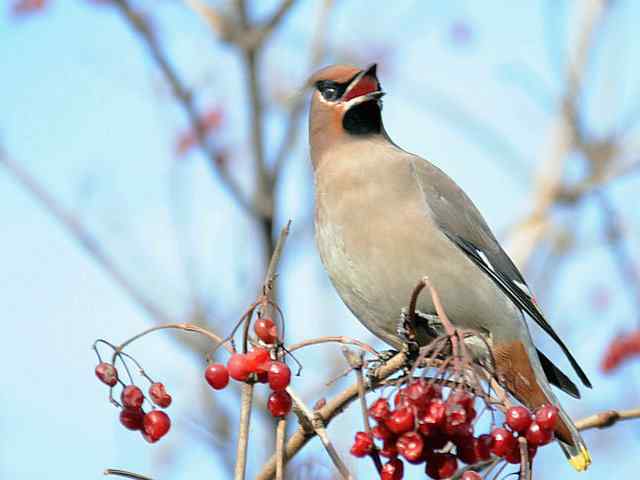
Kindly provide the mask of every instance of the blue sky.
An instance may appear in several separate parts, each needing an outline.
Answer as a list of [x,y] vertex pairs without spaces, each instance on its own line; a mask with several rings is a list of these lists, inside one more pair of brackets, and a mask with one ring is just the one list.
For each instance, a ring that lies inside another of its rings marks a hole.
[[[223,318],[235,319],[254,296],[262,272],[256,270],[255,232],[214,181],[198,153],[177,160],[173,153],[176,136],[186,123],[159,74],[123,18],[107,7],[96,7],[79,0],[58,0],[44,13],[18,21],[5,12],[0,16],[0,83],[0,141],[6,150],[88,225],[130,277],[173,315],[183,315],[190,299],[180,254],[185,237],[197,259],[197,283]],[[119,467],[161,478],[203,478],[221,473],[221,458],[211,454],[207,430],[211,415],[202,399],[201,363],[167,335],[152,336],[133,349],[153,376],[163,379],[174,396],[173,429],[167,438],[152,447],[121,427],[103,389],[93,379],[94,354],[89,347],[97,336],[121,341],[150,325],[149,319],[10,176],[0,169],[0,217],[4,226],[0,240],[0,304],[3,308],[0,390],[0,478],[100,478],[105,467]],[[381,80],[386,92],[383,120],[395,142],[441,166],[469,193],[498,233],[527,211],[527,178],[544,152],[562,88],[561,69],[578,23],[576,6],[569,2],[394,2],[393,8],[372,8],[363,0],[345,0],[332,12],[327,62],[346,57],[381,62]],[[598,362],[608,340],[618,331],[633,328],[638,316],[602,242],[597,209],[588,204],[581,207],[580,250],[565,261],[544,307],[595,383],[582,401],[562,400],[577,418],[602,409],[637,407],[640,367],[631,365],[606,378],[599,373]],[[278,224],[293,218],[293,231],[282,267],[282,297],[291,340],[336,333],[372,340],[340,302],[323,274],[309,228],[311,181],[305,131],[288,165],[277,194],[281,208]],[[198,18],[176,0],[153,1],[152,16],[163,45],[185,80],[199,89],[199,106],[222,105],[227,115],[217,141],[231,150],[241,178],[248,171],[247,108],[239,62],[231,48],[218,44]],[[639,43],[633,32],[640,18],[639,4],[620,0],[606,23],[604,39],[591,65],[583,107],[591,132],[601,136],[640,106]],[[311,24],[320,2],[299,2],[265,52],[262,69],[269,94],[296,91],[306,78]],[[593,449],[594,467],[581,478],[604,478],[614,466],[620,474],[638,470],[638,427],[632,423],[584,436]],[[610,192],[623,214],[631,253],[638,259],[639,220],[632,201],[640,178],[619,181]],[[296,382],[311,404],[318,396],[318,378],[329,378],[328,351],[318,349],[300,354],[306,370]],[[558,449],[546,447],[537,462],[541,478],[574,478]],[[343,427],[331,426],[339,448],[346,452],[359,418],[349,413]],[[281,110],[274,106],[269,115],[267,145],[274,146],[283,129]],[[593,311],[593,293],[604,288],[611,299],[606,309]],[[459,109],[485,127],[479,131],[454,115]],[[460,25],[470,34],[467,42],[459,43],[451,36]],[[540,336],[551,356],[565,366],[558,350]],[[256,466],[271,447],[253,446]],[[356,461],[353,465],[364,477],[371,465]],[[172,205],[180,207],[178,230]],[[265,12],[276,2],[260,3]],[[315,443],[308,452],[321,454]]]

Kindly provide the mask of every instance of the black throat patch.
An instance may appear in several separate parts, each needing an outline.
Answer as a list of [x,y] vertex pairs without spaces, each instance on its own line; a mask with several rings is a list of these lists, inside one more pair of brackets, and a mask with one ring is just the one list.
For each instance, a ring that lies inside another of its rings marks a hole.
[[343,120],[343,128],[349,133],[355,135],[379,134],[382,130],[381,110],[378,100],[373,99],[354,106],[345,113]]

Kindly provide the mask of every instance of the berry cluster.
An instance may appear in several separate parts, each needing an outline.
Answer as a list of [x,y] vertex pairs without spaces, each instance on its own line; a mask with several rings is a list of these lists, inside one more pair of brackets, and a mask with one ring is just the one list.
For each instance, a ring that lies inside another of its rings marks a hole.
[[[118,372],[113,364],[102,361],[95,367],[95,373],[100,381],[113,389],[119,382],[123,387],[120,398],[120,403],[114,400],[111,391],[110,400],[121,409],[119,417],[121,425],[130,430],[140,431],[144,439],[151,443],[155,443],[169,431],[171,424],[169,416],[162,410],[153,409],[148,412],[144,412],[143,405],[146,398],[142,390],[132,383],[127,385],[119,379]],[[151,404],[166,409],[172,402],[172,398],[162,383],[150,381],[148,392]],[[149,379],[148,375],[144,374],[145,378]]]
[[602,360],[601,367],[603,372],[608,373],[614,370],[621,364],[631,358],[640,356],[640,330],[637,331],[618,336],[609,345]]
[[[490,434],[474,435],[474,424],[477,416],[474,396],[461,388],[450,390],[445,399],[441,385],[418,379],[399,389],[395,395],[392,406],[386,398],[379,398],[368,408],[368,415],[377,422],[370,433],[357,432],[350,452],[357,457],[364,457],[376,453],[388,459],[381,472],[382,480],[398,480],[404,477],[404,464],[400,457],[412,464],[426,464],[426,474],[433,479],[444,479],[454,475],[460,462],[470,465],[489,459],[494,455],[502,458],[511,463],[520,463],[518,436],[524,435],[528,442],[530,459],[535,455],[537,447],[553,440],[553,431],[558,415],[557,408],[550,406],[541,407],[533,416],[525,407],[512,407],[507,410],[505,424],[501,427],[494,427]],[[467,471],[462,478],[466,480],[472,480],[481,478],[476,472]]]
[[267,408],[274,417],[283,417],[290,412],[292,405],[292,400],[286,389],[290,385],[291,371],[285,363],[271,358],[278,338],[277,329],[272,319],[268,318],[259,318],[254,325],[254,329],[257,336],[266,348],[259,346],[254,348],[246,353],[233,353],[229,358],[226,365],[219,363],[210,364],[205,370],[204,376],[209,385],[216,390],[224,389],[228,384],[230,378],[240,382],[255,382],[268,384],[272,391],[268,399]]

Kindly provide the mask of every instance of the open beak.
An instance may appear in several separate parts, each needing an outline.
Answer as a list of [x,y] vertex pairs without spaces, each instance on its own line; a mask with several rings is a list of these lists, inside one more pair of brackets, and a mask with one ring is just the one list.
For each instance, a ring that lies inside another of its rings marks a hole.
[[352,100],[357,99],[357,101],[351,103],[360,103],[367,100],[380,99],[384,94],[381,88],[376,75],[377,64],[372,64],[372,65],[355,76],[342,97],[341,102],[349,102]]

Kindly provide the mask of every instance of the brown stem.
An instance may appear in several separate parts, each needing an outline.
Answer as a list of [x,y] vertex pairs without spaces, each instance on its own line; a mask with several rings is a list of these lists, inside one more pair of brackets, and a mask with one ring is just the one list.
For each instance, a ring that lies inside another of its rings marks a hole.
[[354,346],[364,351],[377,356],[380,354],[372,347],[365,343],[350,337],[342,336],[326,336],[313,339],[305,340],[291,345],[287,347],[288,352],[292,352],[308,346],[326,343],[335,343]]
[[[356,375],[358,395],[364,427],[367,434],[371,435],[371,428],[365,394],[366,392],[365,384],[362,370],[364,366],[363,352],[356,353],[343,346],[342,352],[350,366],[354,371]],[[382,463],[377,449],[375,444],[371,454],[371,458],[378,473],[381,473],[382,469]]]
[[245,477],[249,435],[253,393],[253,384],[249,383],[242,384],[241,399],[240,426],[238,437],[234,480],[244,480]]
[[610,410],[601,412],[582,419],[574,423],[579,431],[589,430],[595,428],[601,429],[610,427],[621,421],[623,421],[640,418],[640,408],[631,409],[622,411]]
[[221,345],[231,353],[233,353],[233,351],[229,341],[222,343],[223,341],[219,336],[200,326],[188,323],[170,323],[168,324],[164,324],[152,327],[128,339],[116,347],[116,352],[120,352],[131,343],[153,332],[166,329],[174,329],[198,333],[212,340],[216,346]]
[[286,428],[286,420],[284,417],[279,419],[277,423],[276,434],[276,457],[277,461],[276,466],[276,480],[284,480],[285,452]]
[[527,441],[525,437],[519,437],[518,439],[521,458],[520,465],[520,471],[519,480],[531,480],[531,471],[528,452]]
[[[287,390],[294,402],[298,411],[305,417],[305,423],[301,427],[304,431],[304,426],[311,425],[313,432],[308,435],[317,435],[321,441],[330,458],[343,479],[354,479],[348,468],[337,452],[329,437],[325,427],[327,422],[321,416],[318,411],[312,412],[294,391],[289,386]],[[292,457],[289,454],[289,445],[287,445],[287,451],[286,456],[288,460]]]

